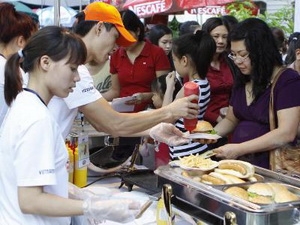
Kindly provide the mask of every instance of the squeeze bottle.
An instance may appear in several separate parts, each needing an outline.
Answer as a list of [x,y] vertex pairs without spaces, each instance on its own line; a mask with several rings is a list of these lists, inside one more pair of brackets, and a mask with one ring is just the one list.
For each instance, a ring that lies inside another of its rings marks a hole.
[[[195,95],[199,95],[199,85],[193,82],[189,81],[184,84],[184,96],[189,96],[195,94]],[[186,130],[190,132],[195,129],[197,124],[198,120],[197,118],[191,119],[185,119],[184,117],[183,122],[184,120],[184,126]],[[197,100],[195,100],[194,103],[197,103]]]
[[172,186],[169,184],[164,184],[162,190],[161,198],[159,200],[157,204],[156,219],[156,224],[159,225],[174,225],[175,223],[175,214],[173,213],[171,201],[172,193]]
[[72,148],[68,147],[67,150],[68,148],[69,160],[68,170],[69,176],[69,182],[72,183],[74,182],[74,152]]
[[74,172],[74,179],[73,181],[75,185],[79,187],[83,187],[86,186],[87,182],[87,166],[80,166],[80,159],[79,155],[78,148],[76,148],[74,154],[74,161],[75,165]]

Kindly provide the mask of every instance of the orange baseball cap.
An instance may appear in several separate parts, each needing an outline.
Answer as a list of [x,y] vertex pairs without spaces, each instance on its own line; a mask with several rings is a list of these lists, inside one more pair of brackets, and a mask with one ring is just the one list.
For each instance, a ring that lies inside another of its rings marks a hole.
[[131,45],[136,42],[136,40],[129,32],[124,26],[119,11],[113,6],[103,2],[93,2],[86,6],[84,10],[85,16],[85,20],[89,20],[100,21],[110,23],[114,25],[120,34],[118,40],[117,38],[116,43],[120,46],[126,47]]

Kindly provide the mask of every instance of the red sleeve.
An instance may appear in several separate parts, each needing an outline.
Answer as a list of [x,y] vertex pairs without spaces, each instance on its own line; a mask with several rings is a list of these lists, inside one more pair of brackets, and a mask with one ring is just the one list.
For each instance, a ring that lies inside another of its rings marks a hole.
[[120,49],[119,49],[111,55],[110,60],[110,74],[115,74],[117,73],[117,69],[116,67],[118,59],[120,56],[119,57]]

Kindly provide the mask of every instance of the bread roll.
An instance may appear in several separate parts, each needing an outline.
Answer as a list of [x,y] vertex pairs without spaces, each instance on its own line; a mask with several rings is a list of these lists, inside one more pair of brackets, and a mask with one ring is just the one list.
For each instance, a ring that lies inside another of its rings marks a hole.
[[248,191],[249,198],[248,198],[250,202],[261,204],[269,204],[273,203],[274,195],[273,189],[266,183],[256,183],[251,185],[250,185],[247,191]]
[[233,175],[240,178],[248,178],[253,176],[255,171],[254,166],[251,164],[247,162],[239,160],[221,160],[219,163],[218,169],[217,167],[215,170],[215,172],[226,174]]
[[210,174],[205,174],[201,176],[201,182],[212,185],[225,185],[226,183],[227,182],[223,179],[221,179],[217,177],[213,176]]
[[192,133],[209,133],[213,130],[213,126],[208,122],[203,120],[199,121],[198,121],[195,129],[190,132]]
[[278,183],[268,183],[270,187],[271,187],[275,194],[274,199],[275,202],[277,203],[281,203],[293,201],[297,201],[300,200],[299,196],[295,194],[288,190],[288,189],[284,184]]
[[248,201],[248,192],[244,189],[240,187],[235,186],[227,188],[224,192],[230,195],[243,199],[247,201]]

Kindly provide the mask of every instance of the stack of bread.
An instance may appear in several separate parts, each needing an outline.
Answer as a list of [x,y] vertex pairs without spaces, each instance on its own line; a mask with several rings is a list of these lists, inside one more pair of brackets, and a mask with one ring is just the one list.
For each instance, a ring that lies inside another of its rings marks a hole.
[[230,195],[235,196],[254,203],[261,204],[283,203],[286,202],[296,201],[300,200],[299,196],[291,192],[284,184],[278,183],[256,183],[251,185],[246,189],[237,186],[233,186],[226,189],[225,192],[226,193]]

